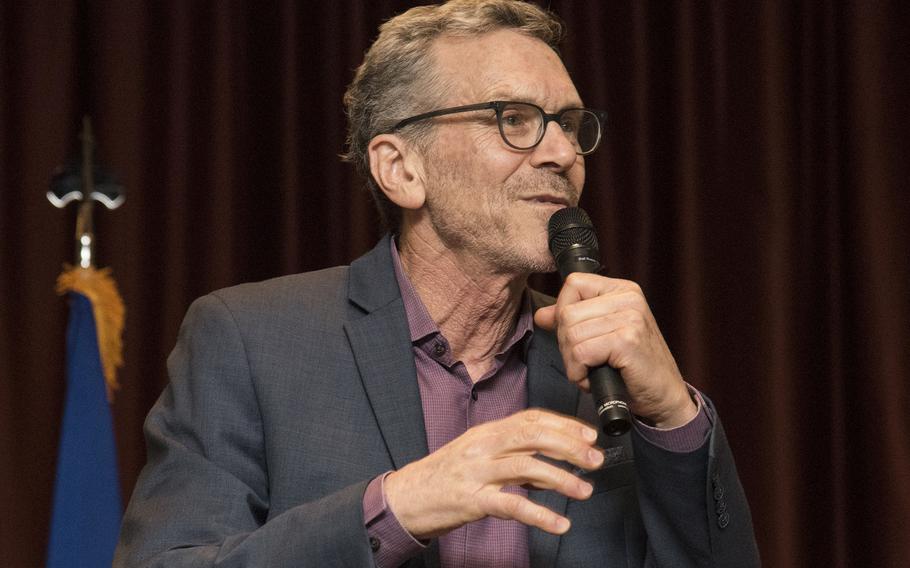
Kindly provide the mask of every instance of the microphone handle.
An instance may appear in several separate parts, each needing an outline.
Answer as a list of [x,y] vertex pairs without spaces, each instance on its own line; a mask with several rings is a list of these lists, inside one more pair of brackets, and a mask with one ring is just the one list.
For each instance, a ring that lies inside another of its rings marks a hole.
[[619,372],[606,364],[589,369],[588,377],[592,395],[603,432],[610,436],[619,436],[624,434],[631,428],[631,413],[628,406],[628,394],[624,383]]

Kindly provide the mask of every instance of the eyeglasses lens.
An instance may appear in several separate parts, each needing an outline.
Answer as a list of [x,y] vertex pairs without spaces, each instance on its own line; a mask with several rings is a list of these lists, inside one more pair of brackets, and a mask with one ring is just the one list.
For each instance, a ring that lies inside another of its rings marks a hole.
[[[520,103],[512,103],[503,107],[500,117],[500,126],[502,134],[508,143],[514,147],[521,149],[528,149],[538,144],[544,133],[544,118],[540,110],[536,106]],[[574,145],[578,153],[583,154],[591,152],[597,145],[600,135],[600,125],[597,116],[592,112],[581,109],[572,109],[563,112],[560,116],[559,125],[563,132]]]
[[541,133],[543,118],[538,109],[533,106],[517,103],[504,106],[500,118],[501,131],[507,142],[518,148],[525,149],[536,145]]

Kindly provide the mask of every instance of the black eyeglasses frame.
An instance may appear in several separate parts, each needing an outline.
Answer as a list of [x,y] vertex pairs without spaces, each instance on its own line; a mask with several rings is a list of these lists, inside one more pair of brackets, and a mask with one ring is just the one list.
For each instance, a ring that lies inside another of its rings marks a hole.
[[[592,148],[585,152],[576,150],[576,154],[584,156],[593,153],[598,147],[603,137],[607,116],[607,112],[598,110],[580,107],[567,108],[555,113],[546,113],[544,109],[536,104],[522,101],[490,101],[490,102],[471,104],[434,110],[409,117],[400,121],[393,126],[391,131],[395,132],[411,124],[432,118],[453,114],[484,110],[495,110],[498,126],[502,140],[510,147],[521,151],[533,149],[543,140],[549,122],[555,122],[559,124],[564,113],[572,111],[584,111],[592,114],[598,119],[598,134],[597,139]],[[505,106],[519,104],[529,106],[538,110],[543,120],[536,142],[526,147],[520,147],[509,141],[503,130],[502,123],[502,114]]]

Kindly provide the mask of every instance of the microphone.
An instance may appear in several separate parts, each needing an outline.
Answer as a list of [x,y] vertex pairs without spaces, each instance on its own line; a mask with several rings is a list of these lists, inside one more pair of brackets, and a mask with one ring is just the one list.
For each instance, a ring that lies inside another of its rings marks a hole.
[[[598,242],[592,223],[585,211],[577,207],[568,207],[559,210],[550,217],[548,224],[548,238],[549,250],[554,258],[563,282],[571,272],[597,273],[600,269]],[[622,378],[617,370],[605,364],[589,369],[588,377],[591,391],[603,431],[610,436],[618,436],[627,432],[631,424],[631,415],[628,405],[628,394]]]

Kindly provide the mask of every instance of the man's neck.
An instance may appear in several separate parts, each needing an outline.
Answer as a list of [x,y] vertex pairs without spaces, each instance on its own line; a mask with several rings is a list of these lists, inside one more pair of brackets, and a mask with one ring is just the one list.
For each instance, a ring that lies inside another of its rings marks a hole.
[[473,380],[477,380],[493,365],[495,355],[501,351],[513,332],[527,280],[527,275],[506,275],[496,273],[481,260],[448,248],[436,240],[424,238],[412,231],[407,237],[399,237],[399,250],[402,267],[429,314],[448,341],[455,359],[463,362]]

